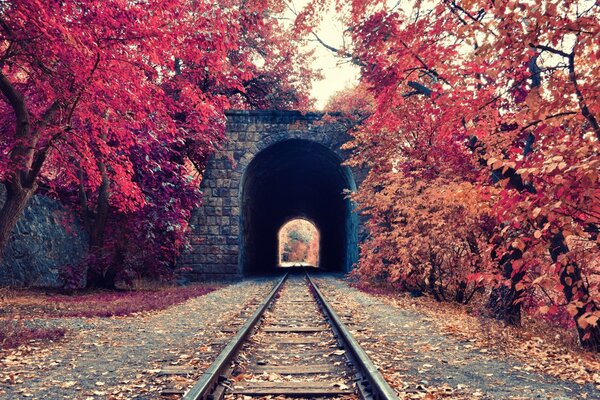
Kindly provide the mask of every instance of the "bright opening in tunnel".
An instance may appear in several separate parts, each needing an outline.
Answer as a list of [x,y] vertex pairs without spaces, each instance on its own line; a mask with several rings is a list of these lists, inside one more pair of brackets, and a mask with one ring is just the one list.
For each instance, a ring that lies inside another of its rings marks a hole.
[[307,266],[318,267],[319,259],[319,244],[320,236],[318,230],[314,224],[307,220],[302,218],[296,218],[285,223],[280,229],[278,235],[278,239],[279,247],[278,251],[279,257],[279,267]]
[[357,217],[347,193],[355,189],[355,183],[350,169],[342,164],[342,160],[335,152],[320,144],[308,140],[292,139],[271,145],[257,154],[244,171],[241,194],[241,248],[240,261],[244,275],[268,274],[276,272],[279,264],[279,245],[278,234],[281,227],[292,219],[301,218],[312,222],[320,234],[319,252],[319,268],[326,271],[341,272],[348,272],[357,258]]

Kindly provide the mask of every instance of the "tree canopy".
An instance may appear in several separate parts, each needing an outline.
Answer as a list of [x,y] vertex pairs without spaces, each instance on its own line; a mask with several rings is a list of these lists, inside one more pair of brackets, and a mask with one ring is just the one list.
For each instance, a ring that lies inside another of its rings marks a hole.
[[475,1],[393,2],[356,0],[349,3],[312,1],[300,15],[296,29],[305,33],[314,27],[320,10],[335,6],[346,24],[346,48],[334,49],[338,55],[361,67],[361,82],[356,97],[367,87],[375,101],[367,119],[353,131],[353,163],[371,170],[354,198],[369,219],[370,237],[363,245],[357,274],[365,279],[384,280],[405,288],[429,291],[438,299],[467,301],[475,290],[492,289],[488,306],[495,316],[518,325],[522,306],[545,318],[575,324],[585,347],[600,350],[600,319],[599,228],[600,219],[598,94],[599,51],[598,40],[600,14],[597,2],[584,0],[527,2],[515,1]]
[[522,310],[576,329],[583,347],[600,351],[600,140],[598,72],[600,68],[600,9],[596,0],[448,0],[391,2],[383,0],[310,0],[289,28],[279,17],[286,4],[275,0],[180,1],[176,0],[45,1],[11,0],[0,4],[0,130],[0,178],[8,192],[0,213],[0,250],[4,247],[29,198],[38,190],[67,203],[79,212],[91,241],[87,263],[65,269],[65,282],[77,286],[85,274],[89,284],[108,286],[137,274],[169,275],[175,259],[186,243],[185,234],[191,212],[201,201],[198,185],[207,159],[223,140],[226,108],[309,109],[312,103],[307,91],[318,72],[311,70],[312,55],[300,43],[314,32],[327,10],[334,10],[345,24],[343,47],[337,48],[316,37],[317,42],[360,69],[360,85],[333,97],[327,109],[345,112],[352,139],[345,147],[353,152],[351,164],[370,171],[353,198],[369,221],[356,276],[366,281],[386,282],[404,290],[429,293],[439,300],[465,302],[484,292],[489,313],[511,324],[519,324]]
[[38,187],[50,195],[59,197],[80,211],[90,238],[91,281],[112,286],[117,274],[138,269],[164,271],[182,247],[191,210],[199,204],[198,182],[208,156],[223,139],[226,108],[307,108],[310,103],[308,92],[313,74],[309,68],[310,54],[301,50],[275,15],[283,10],[276,1],[132,1],[71,1],[67,2],[15,0],[3,3],[0,9],[0,89],[3,95],[0,110],[3,134],[0,143],[0,177],[7,188],[7,199],[0,211],[0,247],[4,248],[13,227],[30,197]]

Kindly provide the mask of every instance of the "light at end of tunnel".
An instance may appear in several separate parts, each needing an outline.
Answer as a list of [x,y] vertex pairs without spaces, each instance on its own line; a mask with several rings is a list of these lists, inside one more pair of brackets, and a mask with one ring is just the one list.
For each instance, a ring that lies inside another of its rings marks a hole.
[[318,228],[310,221],[304,218],[294,218],[285,223],[279,230],[278,235],[278,253],[279,267],[319,267],[320,237]]

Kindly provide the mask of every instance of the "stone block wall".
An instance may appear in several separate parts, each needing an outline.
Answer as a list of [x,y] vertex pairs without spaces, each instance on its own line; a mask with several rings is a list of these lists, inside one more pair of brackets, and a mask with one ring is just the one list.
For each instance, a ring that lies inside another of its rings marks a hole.
[[204,203],[194,214],[191,221],[191,238],[192,250],[182,255],[178,262],[179,267],[190,268],[187,278],[192,281],[210,279],[235,279],[242,276],[240,262],[241,234],[241,189],[244,173],[248,165],[261,150],[282,141],[292,139],[302,139],[316,142],[329,148],[345,160],[348,154],[339,148],[348,140],[345,128],[338,123],[322,121],[323,113],[312,113],[302,114],[296,111],[242,111],[236,110],[227,112],[227,141],[221,150],[211,158],[205,171],[201,185]]
[[[62,283],[59,278],[60,268],[66,265],[79,262],[86,254],[88,240],[82,225],[74,215],[57,201],[42,195],[33,195],[22,216],[15,227],[0,263],[0,285],[44,287],[60,287]],[[0,206],[4,203],[6,194],[4,186],[0,184]]]

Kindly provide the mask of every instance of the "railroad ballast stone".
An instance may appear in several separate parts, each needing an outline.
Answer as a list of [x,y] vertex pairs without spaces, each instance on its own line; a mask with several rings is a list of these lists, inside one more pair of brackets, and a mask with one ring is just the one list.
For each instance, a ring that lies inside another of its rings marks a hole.
[[[244,281],[233,285],[227,285],[217,290],[163,310],[139,313],[135,316],[103,318],[69,318],[35,319],[36,326],[68,329],[67,339],[48,346],[34,346],[35,351],[23,351],[17,359],[11,362],[0,353],[0,371],[23,378],[21,383],[11,384],[4,382],[0,383],[0,399],[22,399],[24,390],[31,394],[31,398],[48,400],[63,399],[82,399],[93,397],[93,392],[99,390],[96,382],[101,381],[105,383],[101,390],[107,395],[96,395],[96,399],[110,398],[161,399],[160,393],[169,391],[164,387],[173,383],[182,392],[181,386],[191,385],[218,354],[234,333],[224,333],[220,329],[237,319],[243,320],[244,310],[254,310],[254,303],[264,297],[271,289],[276,280],[263,278]],[[161,375],[161,370],[179,368],[196,372],[185,376]],[[68,382],[76,382],[72,385],[64,385]]]
[[324,295],[338,314],[345,315],[346,322],[357,340],[390,377],[395,376],[391,383],[400,392],[412,392],[423,397],[427,392],[442,389],[447,386],[453,390],[453,398],[479,398],[492,400],[544,398],[562,400],[599,398],[593,384],[559,379],[546,373],[541,369],[526,368],[518,359],[501,356],[496,352],[478,349],[468,340],[461,340],[438,331],[428,316],[417,309],[399,307],[388,304],[380,297],[363,292],[351,286],[342,277],[329,275],[315,280]]

